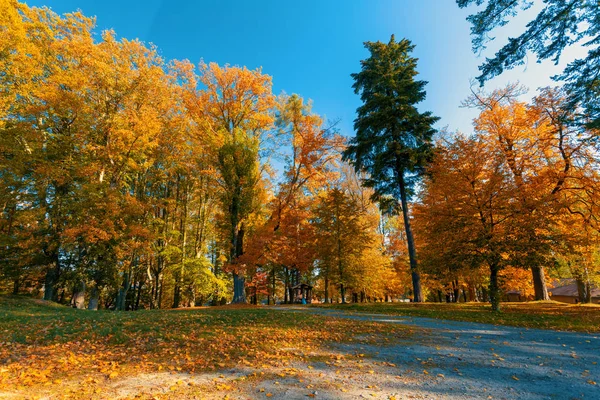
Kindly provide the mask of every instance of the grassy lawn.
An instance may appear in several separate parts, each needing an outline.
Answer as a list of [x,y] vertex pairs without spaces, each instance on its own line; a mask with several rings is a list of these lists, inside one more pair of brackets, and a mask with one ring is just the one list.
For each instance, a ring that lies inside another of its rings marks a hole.
[[74,398],[97,398],[111,382],[127,377],[152,373],[170,373],[177,374],[218,371],[234,367],[264,368],[283,367],[290,361],[311,361],[310,356],[327,344],[333,342],[376,342],[411,336],[412,328],[380,323],[366,323],[249,306],[127,312],[75,310],[67,307],[23,297],[0,296],[0,394],[11,393],[19,398],[23,395]]
[[380,313],[392,315],[411,316],[475,322],[521,327],[595,333],[600,332],[600,305],[572,305],[550,301],[548,302],[508,303],[501,304],[501,313],[491,313],[489,305],[480,303],[374,303],[320,305],[316,306],[359,312]]

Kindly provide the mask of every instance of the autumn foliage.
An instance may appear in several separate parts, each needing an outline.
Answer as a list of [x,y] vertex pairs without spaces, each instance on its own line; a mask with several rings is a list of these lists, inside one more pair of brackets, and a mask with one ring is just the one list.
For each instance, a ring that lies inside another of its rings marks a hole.
[[[355,125],[357,136],[348,140],[333,121],[324,120],[300,94],[273,93],[272,78],[257,68],[163,59],[154,46],[107,31],[96,34],[95,20],[78,12],[62,15],[11,0],[0,0],[0,292],[25,293],[78,308],[130,310],[232,303],[411,301],[491,301],[494,308],[513,291],[524,299],[548,300],[551,279],[575,278],[583,301],[591,301],[591,291],[598,282],[598,197],[597,132],[579,122],[581,113],[560,89],[544,88],[529,102],[522,101],[518,84],[488,93],[475,91],[464,105],[478,109],[473,135],[435,131],[436,116],[416,108],[425,98],[425,81],[417,80],[417,59],[411,56],[414,45],[407,40],[365,43],[370,55],[354,78],[354,89],[363,102]],[[302,293],[299,283],[312,289]]]

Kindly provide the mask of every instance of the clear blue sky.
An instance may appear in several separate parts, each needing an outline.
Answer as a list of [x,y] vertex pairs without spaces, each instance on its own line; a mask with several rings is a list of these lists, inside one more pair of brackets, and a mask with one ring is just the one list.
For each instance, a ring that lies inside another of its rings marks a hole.
[[[454,0],[218,0],[190,1],[176,0],[26,0],[29,6],[47,6],[60,14],[80,9],[86,16],[97,16],[98,31],[113,28],[119,36],[156,44],[165,59],[188,59],[196,64],[200,59],[221,64],[244,65],[250,68],[263,67],[263,72],[273,76],[275,92],[297,93],[314,101],[314,110],[330,119],[340,119],[341,134],[352,135],[352,124],[360,98],[352,92],[350,74],[359,70],[359,61],[368,56],[363,41],[388,41],[391,34],[409,39],[417,46],[414,53],[419,59],[420,78],[428,81],[426,101],[419,107],[442,117],[437,126],[470,133],[475,111],[458,107],[469,94],[469,80],[477,75],[477,67],[483,59],[472,53],[466,11],[458,8]],[[560,70],[549,63],[537,64],[533,61],[490,82],[485,87],[490,90],[518,79],[532,89],[550,84],[549,77]],[[515,36],[534,10],[497,33],[499,42],[508,35]],[[491,45],[487,56],[498,46]]]

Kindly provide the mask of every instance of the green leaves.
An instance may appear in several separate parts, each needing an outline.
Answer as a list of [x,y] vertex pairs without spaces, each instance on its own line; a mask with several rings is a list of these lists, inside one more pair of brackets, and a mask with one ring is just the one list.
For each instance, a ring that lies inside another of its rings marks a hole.
[[361,61],[361,72],[353,74],[355,93],[360,94],[363,104],[357,110],[357,117],[354,125],[356,134],[343,154],[345,160],[349,161],[359,170],[366,172],[369,176],[365,183],[374,188],[379,195],[390,194],[397,198],[400,196],[398,184],[407,175],[418,173],[426,163],[432,147],[431,139],[436,130],[431,126],[439,119],[426,112],[421,114],[415,106],[424,99],[426,94],[424,88],[427,82],[415,80],[417,60],[409,55],[415,47],[406,38],[397,43],[393,35],[389,43],[375,42],[366,42],[365,47],[372,53],[368,59]]

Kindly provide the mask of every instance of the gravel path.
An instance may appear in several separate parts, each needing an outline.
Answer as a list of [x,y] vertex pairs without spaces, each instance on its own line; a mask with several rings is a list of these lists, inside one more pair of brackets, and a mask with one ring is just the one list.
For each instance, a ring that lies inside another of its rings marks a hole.
[[[333,317],[398,324],[412,325],[426,329],[428,333],[414,338],[411,342],[380,346],[368,345],[340,344],[334,349],[341,353],[352,354],[360,352],[365,354],[364,362],[370,369],[364,373],[344,374],[336,382],[336,374],[328,367],[319,372],[319,378],[329,382],[345,385],[346,391],[341,393],[326,390],[314,396],[320,398],[351,398],[362,397],[375,398],[476,399],[486,398],[501,399],[600,399],[600,335],[498,326],[485,324],[412,317],[397,317],[377,314],[349,313],[337,310],[301,307],[278,307],[279,310],[313,313]],[[307,395],[289,388],[283,392],[273,392],[287,398],[300,398]]]

